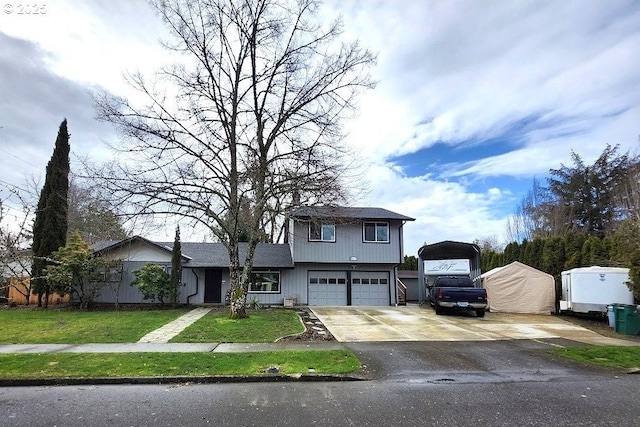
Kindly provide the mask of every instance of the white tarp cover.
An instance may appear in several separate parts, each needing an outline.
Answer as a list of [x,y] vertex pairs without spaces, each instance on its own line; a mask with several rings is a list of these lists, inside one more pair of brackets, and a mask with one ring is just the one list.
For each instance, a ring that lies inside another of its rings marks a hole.
[[555,312],[555,282],[553,276],[517,261],[505,266],[493,269],[481,275],[483,286],[487,291],[489,310],[493,312],[544,314],[551,314]]

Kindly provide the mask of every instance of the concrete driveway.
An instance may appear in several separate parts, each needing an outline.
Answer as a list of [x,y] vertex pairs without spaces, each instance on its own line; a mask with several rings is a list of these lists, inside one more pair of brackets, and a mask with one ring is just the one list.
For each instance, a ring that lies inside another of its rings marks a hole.
[[541,339],[562,338],[594,345],[638,345],[635,342],[605,337],[589,330],[563,320],[555,316],[501,313],[486,313],[485,318],[478,318],[471,314],[453,314],[437,316],[432,308],[425,306],[403,306],[399,307],[311,307],[312,311],[339,342],[419,341],[486,341],[524,339]]

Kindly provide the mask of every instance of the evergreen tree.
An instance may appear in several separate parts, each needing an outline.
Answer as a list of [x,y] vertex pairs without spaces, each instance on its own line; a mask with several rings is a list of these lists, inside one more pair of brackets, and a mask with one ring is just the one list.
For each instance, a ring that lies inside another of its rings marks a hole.
[[416,257],[412,255],[411,256],[405,255],[404,256],[404,261],[399,267],[400,270],[417,270],[418,268],[418,261]]
[[172,250],[172,266],[170,280],[171,280],[170,301],[173,306],[177,306],[178,301],[179,289],[181,284],[182,274],[182,259],[179,225],[176,229],[174,242]]
[[551,237],[544,239],[543,248],[543,254],[541,262],[542,270],[549,274],[553,275],[557,282],[561,277],[561,272],[563,271],[565,263],[565,258],[564,239],[560,237]]
[[531,247],[531,257],[530,261],[531,261],[528,265],[537,269],[543,270],[542,262],[543,258],[544,239],[539,237],[535,237],[529,244]]
[[591,236],[585,240],[582,250],[582,262],[584,266],[602,266],[608,264],[609,254],[604,244],[602,239],[594,236]]
[[579,267],[583,265],[582,260],[582,248],[586,239],[586,235],[580,232],[570,231],[564,236],[565,246],[565,269],[567,270]]
[[94,256],[94,252],[90,245],[83,240],[80,233],[76,231],[70,236],[66,245],[53,253],[51,257],[56,263],[46,267],[46,277],[49,285],[56,292],[61,295],[69,294],[73,300],[78,302],[82,309],[90,309],[95,301],[105,284],[105,274],[110,266],[110,261]]
[[67,198],[69,182],[68,177],[70,169],[69,160],[70,145],[66,118],[61,123],[52,156],[46,168],[45,182],[40,194],[33,229],[33,260],[31,277],[33,281],[32,292],[38,295],[38,307],[43,306],[42,297],[45,296],[45,307],[47,306],[51,289],[45,275],[45,269],[47,265],[47,258],[61,247],[65,246],[68,222],[68,205]]
[[519,248],[519,244],[516,242],[511,242],[505,247],[504,254],[503,253],[504,258],[503,260],[505,265],[512,263],[514,261],[518,260],[520,250]]

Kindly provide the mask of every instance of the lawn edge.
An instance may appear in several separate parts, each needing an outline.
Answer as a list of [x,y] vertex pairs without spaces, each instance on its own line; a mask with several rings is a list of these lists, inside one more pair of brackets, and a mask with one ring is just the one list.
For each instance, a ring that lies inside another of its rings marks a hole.
[[279,375],[268,374],[264,375],[232,375],[210,376],[155,376],[133,377],[98,377],[78,378],[14,379],[0,379],[0,387],[59,386],[82,385],[120,385],[177,384],[187,385],[192,384],[241,383],[272,382],[331,382],[366,381],[368,378],[347,374],[299,374]]

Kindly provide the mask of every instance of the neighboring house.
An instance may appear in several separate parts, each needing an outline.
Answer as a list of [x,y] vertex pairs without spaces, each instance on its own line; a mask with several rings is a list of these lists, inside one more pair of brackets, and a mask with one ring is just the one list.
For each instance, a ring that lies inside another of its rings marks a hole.
[[419,293],[418,289],[419,283],[417,270],[398,270],[398,278],[403,287],[405,291],[405,302],[414,302],[414,303],[419,301]]
[[[294,210],[290,216],[287,244],[258,244],[254,259],[252,281],[249,290],[249,301],[255,298],[263,304],[283,305],[286,299],[298,305],[395,305],[398,300],[396,284],[397,278],[397,267],[403,260],[403,239],[402,228],[405,222],[415,219],[380,208],[308,207]],[[179,300],[183,303],[200,304],[204,303],[224,304],[229,285],[229,258],[225,247],[219,243],[197,243],[181,242],[183,261],[182,285]],[[162,264],[170,271],[172,242],[156,242],[137,236],[123,241],[94,244],[97,254],[113,259],[123,259],[122,271],[111,275],[114,286],[106,286],[96,302],[113,302],[116,298],[115,290],[120,289],[117,296],[120,303],[137,303],[144,302],[138,289],[129,285],[134,279],[133,271],[148,263]],[[243,263],[247,244],[240,244],[241,264]]]
[[[29,294],[30,286],[30,272],[32,257],[32,253],[30,249],[26,249],[15,252],[0,254],[3,262],[0,265],[0,296],[6,297],[6,301],[10,304],[21,305],[26,305],[28,296],[30,304],[37,304],[38,298],[36,294]],[[56,293],[50,293],[48,304],[65,304],[69,302],[69,296],[61,296]]]

